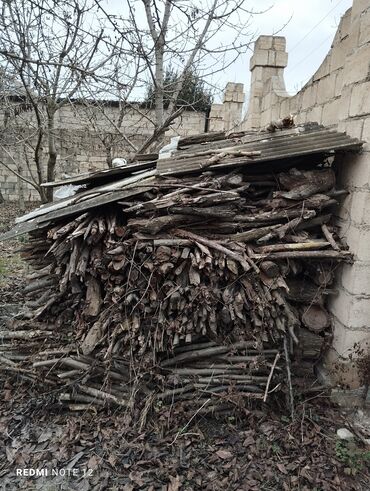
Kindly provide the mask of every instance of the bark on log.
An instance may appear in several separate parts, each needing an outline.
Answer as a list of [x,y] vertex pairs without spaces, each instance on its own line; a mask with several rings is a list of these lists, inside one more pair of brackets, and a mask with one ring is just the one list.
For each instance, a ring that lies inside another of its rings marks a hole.
[[323,306],[315,304],[310,305],[306,305],[303,309],[301,318],[304,325],[306,327],[312,332],[317,333],[324,331],[330,324],[330,317],[328,313]]

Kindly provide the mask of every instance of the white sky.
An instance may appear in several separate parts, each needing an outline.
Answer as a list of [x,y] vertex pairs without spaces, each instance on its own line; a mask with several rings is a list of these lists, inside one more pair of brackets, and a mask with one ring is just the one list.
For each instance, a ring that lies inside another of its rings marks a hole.
[[[323,61],[331,45],[342,15],[352,4],[352,0],[248,0],[246,7],[256,10],[265,10],[271,8],[265,13],[254,17],[251,24],[251,31],[256,34],[254,38],[261,34],[268,35],[274,34],[285,36],[287,41],[288,65],[285,71],[285,79],[287,90],[294,95],[311,77]],[[253,45],[251,50],[241,56],[237,61],[227,68],[213,76],[211,83],[221,89],[229,82],[243,82],[247,100],[250,83],[249,60],[252,54]],[[126,10],[125,0],[105,0],[105,8],[112,13],[121,14]],[[219,32],[219,40],[226,40],[231,33],[225,32]],[[220,102],[222,91],[215,95],[215,102]],[[208,4],[209,0],[198,0],[199,4]],[[144,19],[138,19],[140,21],[145,22]],[[160,4],[162,0],[157,0]]]
[[[283,26],[292,17],[287,26],[277,34],[287,37],[288,65],[285,71],[285,79],[287,90],[292,93],[297,92],[309,79],[319,67],[329,50],[342,15],[352,6],[352,0],[258,0],[258,8],[267,7],[273,3],[272,9],[265,14],[255,17],[256,30],[261,34],[270,35]],[[226,81],[241,82],[245,84],[244,90],[248,93],[250,81],[249,62],[250,54],[241,57],[234,66],[229,68],[225,75]],[[251,3],[257,5],[256,1]]]

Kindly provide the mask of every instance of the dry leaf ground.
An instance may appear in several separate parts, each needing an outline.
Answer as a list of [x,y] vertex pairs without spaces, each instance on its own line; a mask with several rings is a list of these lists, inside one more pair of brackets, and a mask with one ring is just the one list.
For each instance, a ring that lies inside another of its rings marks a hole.
[[[144,432],[129,427],[126,417],[118,412],[101,414],[93,412],[69,413],[62,409],[53,393],[40,397],[40,389],[16,379],[10,379],[1,372],[0,387],[2,398],[0,404],[0,483],[3,490],[48,491],[67,490],[90,491],[109,490],[113,491],[154,490],[172,491],[185,490],[286,491],[290,490],[309,491],[370,491],[370,448],[358,437],[350,444],[336,439],[336,430],[346,425],[343,414],[324,397],[297,401],[295,420],[291,422],[283,410],[268,406],[246,410],[239,416],[217,421],[200,417],[194,418],[191,424],[179,417],[178,425],[168,428],[166,415]],[[24,266],[15,252],[16,243],[0,245],[0,305],[21,304]],[[4,230],[17,212],[16,208],[0,206],[0,226]],[[33,468],[48,474],[35,477],[25,475]]]

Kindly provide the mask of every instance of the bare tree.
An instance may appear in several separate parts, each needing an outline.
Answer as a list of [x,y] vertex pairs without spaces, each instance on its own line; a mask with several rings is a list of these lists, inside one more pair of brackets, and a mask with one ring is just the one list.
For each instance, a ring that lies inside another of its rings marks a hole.
[[[52,190],[42,188],[41,183],[54,180],[58,148],[55,124],[57,112],[75,97],[83,97],[85,86],[98,86],[105,77],[109,76],[109,68],[118,52],[116,48],[123,43],[119,40],[114,43],[110,42],[108,51],[103,29],[91,27],[91,17],[96,6],[88,1],[71,0],[62,3],[55,0],[4,0],[0,17],[0,64],[4,78],[13,83],[13,94],[3,95],[3,112],[6,116],[6,127],[28,128],[30,136],[22,143],[33,150],[33,158],[36,168],[36,176],[31,172],[28,180],[10,165],[8,168],[30,184],[38,191],[43,202],[52,200]],[[1,145],[11,160],[15,161],[11,147],[2,139]]]
[[[116,146],[123,142],[131,156],[156,149],[162,143],[166,132],[187,106],[179,97],[188,75],[195,72],[202,80],[207,80],[233,63],[237,57],[246,51],[252,41],[251,20],[255,12],[246,9],[247,0],[139,0],[125,0],[119,16],[107,11],[102,0],[4,0],[0,13],[0,78],[7,81],[0,88],[3,127],[0,131],[0,147],[5,158],[0,163],[20,179],[35,188],[44,202],[52,199],[52,189],[42,187],[43,182],[54,180],[60,136],[56,127],[56,117],[65,106],[82,102],[88,115],[87,126],[94,130],[105,148],[107,164],[110,165]],[[135,111],[153,130],[143,143],[127,135],[124,123],[127,115]],[[142,105],[131,102],[133,98],[143,99],[149,86],[153,87],[154,111],[143,110]],[[112,99],[118,102],[119,110],[114,118],[105,109],[104,99]],[[176,80],[166,83],[165,73],[170,65],[176,73]],[[23,162],[19,155],[20,146],[25,149]],[[105,121],[107,125],[103,129],[100,121]],[[4,86],[11,87],[11,91],[3,90]],[[33,162],[28,159],[31,151]]]
[[[136,56],[140,59],[146,68],[147,83],[154,85],[155,112],[154,132],[138,150],[141,153],[159,144],[164,134],[174,120],[179,117],[184,108],[184,104],[179,104],[179,95],[189,72],[196,71],[204,79],[208,78],[232,64],[241,54],[246,52],[254,37],[251,27],[251,21],[256,12],[247,9],[247,0],[207,0],[200,2],[189,0],[127,0],[127,12],[119,19],[109,14],[102,6],[100,0],[94,0],[114,30],[122,35],[130,29],[130,43]],[[165,74],[167,65],[172,66],[178,74],[175,85],[165,86]],[[169,101],[168,108],[164,106],[165,97]]]

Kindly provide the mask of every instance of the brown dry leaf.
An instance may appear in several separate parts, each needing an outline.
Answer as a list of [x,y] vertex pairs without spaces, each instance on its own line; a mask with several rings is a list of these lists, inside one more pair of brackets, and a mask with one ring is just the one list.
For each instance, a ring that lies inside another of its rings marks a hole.
[[132,481],[139,486],[143,486],[144,484],[144,482],[142,478],[142,473],[140,472],[136,472],[134,471],[129,474],[129,477],[131,480]]
[[5,447],[7,448],[5,449],[8,462],[12,463],[14,459],[14,456],[17,451],[17,449],[10,449],[9,447]]
[[288,472],[285,466],[283,465],[285,464],[277,463],[277,467],[281,473],[282,472],[284,474],[288,474]]
[[111,454],[108,459],[108,461],[114,468],[117,460],[117,456],[115,454]]
[[232,453],[230,451],[224,450],[218,450],[216,453],[216,455],[220,458],[224,460],[227,460],[232,458]]
[[237,264],[233,259],[227,258],[226,259],[226,263],[229,270],[236,275],[238,274],[238,269]]
[[250,435],[244,440],[243,445],[245,447],[252,445],[255,443],[255,439]]
[[97,469],[97,468],[99,465],[99,459],[97,456],[93,455],[92,455],[87,462],[87,468],[93,470]]
[[180,488],[180,480],[179,476],[174,477],[170,476],[169,475],[170,483],[168,484],[167,491],[178,491]]

